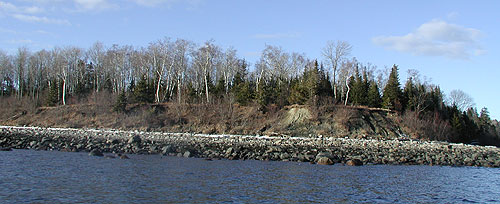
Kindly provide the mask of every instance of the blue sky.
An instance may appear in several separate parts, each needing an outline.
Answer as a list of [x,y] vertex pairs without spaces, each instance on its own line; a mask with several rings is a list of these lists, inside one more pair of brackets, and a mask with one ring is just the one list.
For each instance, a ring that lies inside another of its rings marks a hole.
[[280,46],[287,51],[304,53],[310,58],[322,59],[321,50],[328,41],[345,40],[353,46],[352,56],[364,63],[370,63],[382,69],[397,64],[400,68],[400,76],[403,84],[408,69],[418,69],[421,75],[429,77],[447,93],[454,89],[461,89],[473,97],[478,109],[488,107],[492,118],[500,119],[500,97],[497,79],[500,75],[500,22],[500,1],[483,1],[479,2],[463,1],[320,1],[218,0],[48,0],[0,0],[0,49],[12,54],[22,45],[33,51],[71,45],[87,48],[98,40],[107,45],[117,44],[122,45],[145,46],[150,42],[166,37],[187,39],[199,43],[212,39],[223,48],[235,47],[240,57],[244,57],[251,63],[255,63],[266,44]]

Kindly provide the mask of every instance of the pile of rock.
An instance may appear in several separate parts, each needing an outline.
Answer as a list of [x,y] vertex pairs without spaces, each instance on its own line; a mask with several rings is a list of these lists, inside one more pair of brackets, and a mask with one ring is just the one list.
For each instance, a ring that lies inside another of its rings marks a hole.
[[39,128],[23,127],[11,127],[1,126],[0,131],[0,147],[5,148],[47,150],[76,151],[85,151],[97,156],[101,153],[114,153],[115,155],[127,153],[142,154],[160,154],[174,156],[211,158],[268,160],[308,162],[328,165],[339,163],[354,166],[367,164],[435,165],[500,167],[500,150],[495,147],[486,147],[438,142],[387,140],[376,140],[333,138],[270,137],[262,136],[218,135],[127,131],[80,129]]

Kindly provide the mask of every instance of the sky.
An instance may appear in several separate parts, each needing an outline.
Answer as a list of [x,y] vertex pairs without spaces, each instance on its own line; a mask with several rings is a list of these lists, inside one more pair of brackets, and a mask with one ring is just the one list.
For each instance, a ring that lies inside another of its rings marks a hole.
[[500,75],[500,1],[483,1],[479,2],[455,0],[431,1],[355,1],[331,1],[327,0],[307,1],[285,0],[183,0],[0,0],[0,50],[13,55],[19,47],[26,47],[33,51],[68,46],[88,48],[98,40],[108,46],[115,44],[141,47],[165,37],[187,39],[199,44],[212,39],[224,49],[233,47],[238,51],[238,55],[253,64],[259,59],[261,51],[268,45],[281,46],[285,51],[303,53],[311,59],[323,60],[321,51],[328,41],[346,41],[352,45],[351,57],[356,57],[361,63],[370,63],[382,70],[395,64],[399,66],[401,83],[405,82],[407,70],[414,69],[441,87],[446,94],[455,89],[463,90],[473,98],[478,110],[486,106],[492,118],[500,120],[500,96],[498,82]]

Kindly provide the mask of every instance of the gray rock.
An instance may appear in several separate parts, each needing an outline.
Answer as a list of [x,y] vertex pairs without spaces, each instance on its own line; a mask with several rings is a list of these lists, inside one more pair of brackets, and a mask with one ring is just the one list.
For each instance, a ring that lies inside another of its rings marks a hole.
[[333,165],[334,163],[330,158],[326,157],[321,157],[317,159],[316,163],[322,165]]
[[90,151],[89,155],[92,156],[97,156],[101,157],[104,156],[102,152],[96,149],[92,149],[94,150]]
[[128,140],[128,144],[137,144],[141,142],[142,140],[140,136],[138,135],[136,135],[132,137]]
[[161,152],[163,155],[167,155],[168,153],[172,152],[172,146],[170,145],[166,145],[168,146],[164,146],[161,151]]
[[363,162],[361,160],[357,159],[352,159],[348,161],[347,160],[346,165],[351,166],[362,166],[363,164]]
[[187,152],[184,152],[183,157],[187,157],[186,158],[191,156],[191,153],[189,151],[185,151]]

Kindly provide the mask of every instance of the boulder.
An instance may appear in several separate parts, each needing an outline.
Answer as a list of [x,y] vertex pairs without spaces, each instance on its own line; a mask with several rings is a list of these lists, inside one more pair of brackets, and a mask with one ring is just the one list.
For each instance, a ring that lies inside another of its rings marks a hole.
[[96,149],[94,149],[90,151],[89,155],[92,156],[97,156],[101,157],[104,156],[102,152]]
[[119,158],[122,159],[129,159],[129,157],[127,155],[123,154],[124,155],[119,155]]
[[321,157],[317,159],[316,163],[322,165],[333,165],[334,163],[330,158],[326,157]]
[[348,161],[347,160],[346,165],[351,166],[362,166],[363,164],[363,162],[361,160],[357,159],[352,159]]
[[191,156],[191,153],[188,151],[186,151],[183,155],[183,157],[187,157],[186,158]]
[[138,135],[136,135],[132,137],[128,140],[128,144],[137,144],[141,142],[142,140],[140,136]]
[[169,145],[162,147],[162,150],[161,151],[162,155],[166,155],[171,152],[172,152],[172,147]]

